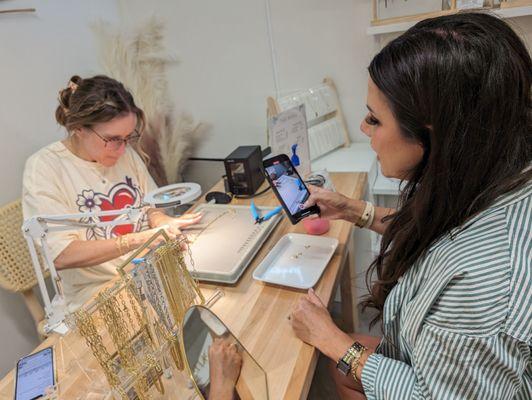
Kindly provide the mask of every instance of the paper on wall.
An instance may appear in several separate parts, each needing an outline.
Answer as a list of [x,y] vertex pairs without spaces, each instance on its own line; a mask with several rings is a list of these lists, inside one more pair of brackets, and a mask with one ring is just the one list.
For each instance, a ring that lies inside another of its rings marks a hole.
[[271,148],[273,155],[285,154],[290,158],[300,175],[305,176],[311,171],[310,162],[310,153],[307,124],[305,110],[305,106],[302,104],[282,112],[270,118],[268,122],[268,128]]

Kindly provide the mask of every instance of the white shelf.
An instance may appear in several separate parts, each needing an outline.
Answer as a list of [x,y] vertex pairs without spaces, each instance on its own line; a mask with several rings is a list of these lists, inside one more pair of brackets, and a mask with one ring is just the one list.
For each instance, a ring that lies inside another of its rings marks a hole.
[[375,182],[373,186],[373,195],[384,195],[399,196],[400,192],[400,180],[392,178],[388,178],[382,175],[379,167],[379,171],[376,178]]
[[[366,31],[367,35],[376,35],[388,33],[399,32],[405,31],[416,24],[419,20],[411,21],[394,23],[390,24],[372,26],[368,27]],[[515,17],[532,15],[532,6],[523,6],[521,7],[513,7],[498,9],[494,9],[490,10],[490,12],[503,18],[511,18]]]
[[311,162],[312,170],[315,171],[323,169],[326,169],[330,172],[369,172],[376,160],[376,156],[367,142],[354,142],[348,147],[341,147],[312,161]]

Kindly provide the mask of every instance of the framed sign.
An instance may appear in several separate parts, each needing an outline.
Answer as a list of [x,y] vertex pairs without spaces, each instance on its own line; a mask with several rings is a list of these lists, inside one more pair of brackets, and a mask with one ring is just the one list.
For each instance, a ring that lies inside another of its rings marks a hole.
[[311,169],[310,164],[310,150],[306,116],[304,103],[281,112],[278,114],[269,118],[268,123],[269,137],[273,155],[286,154],[290,159],[300,175],[305,176],[310,173]]

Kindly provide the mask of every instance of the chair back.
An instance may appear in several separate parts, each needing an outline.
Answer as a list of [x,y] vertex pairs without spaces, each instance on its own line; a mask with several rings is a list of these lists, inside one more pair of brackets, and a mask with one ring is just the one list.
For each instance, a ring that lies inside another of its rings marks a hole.
[[22,233],[21,228],[23,221],[21,202],[20,199],[0,207],[0,286],[5,289],[14,292],[22,292],[31,288],[37,284],[37,281],[32,262],[27,245]]

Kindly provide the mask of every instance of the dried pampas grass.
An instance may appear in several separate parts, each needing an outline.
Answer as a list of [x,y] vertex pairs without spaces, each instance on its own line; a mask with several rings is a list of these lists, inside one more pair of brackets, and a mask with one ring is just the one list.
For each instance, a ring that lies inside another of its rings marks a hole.
[[165,52],[163,45],[163,23],[155,18],[151,18],[143,25],[131,32],[115,32],[107,24],[100,22],[93,26],[93,30],[97,37],[99,43],[101,63],[106,74],[122,82],[132,93],[138,106],[145,112],[147,125],[139,149],[148,155],[148,169],[159,186],[180,181],[181,171],[192,150],[195,142],[205,128],[203,124],[195,123],[191,116],[183,112],[176,111],[169,94],[166,70],[168,65],[177,62]]

